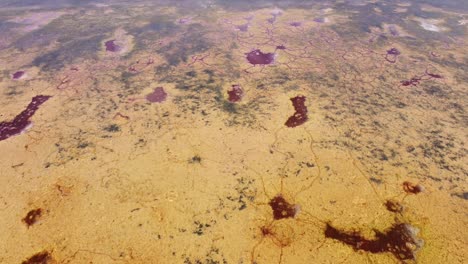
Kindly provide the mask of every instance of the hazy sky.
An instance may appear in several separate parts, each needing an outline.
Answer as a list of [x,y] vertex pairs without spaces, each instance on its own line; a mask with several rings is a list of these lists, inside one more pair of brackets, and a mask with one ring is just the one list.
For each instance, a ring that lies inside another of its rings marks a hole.
[[[193,5],[194,3],[199,4],[209,4],[213,3],[219,5],[235,8],[243,8],[245,9],[257,7],[274,6],[280,6],[312,4],[319,2],[328,2],[325,0],[254,0],[256,1],[248,0],[167,0],[134,0],[130,1],[126,0],[0,0],[0,7],[8,7],[43,6],[52,7],[85,5],[89,4],[102,3],[110,4],[123,3],[131,4],[129,3],[147,2],[163,4],[169,4],[173,5],[174,3],[181,4]],[[446,0],[442,1],[438,0],[411,0],[410,3],[426,3],[434,6],[448,8],[454,8],[460,10],[468,10],[468,5],[466,0]],[[357,2],[365,2],[365,0],[343,0],[350,3]],[[393,0],[385,0],[386,3],[397,2]],[[334,3],[337,1],[330,1]]]

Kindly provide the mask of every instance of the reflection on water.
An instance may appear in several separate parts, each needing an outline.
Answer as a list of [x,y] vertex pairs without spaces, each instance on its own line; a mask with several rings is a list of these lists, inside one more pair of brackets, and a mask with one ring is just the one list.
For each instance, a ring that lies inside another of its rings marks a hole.
[[466,237],[467,163],[466,135],[467,27],[467,11],[463,1],[221,1],[72,1],[7,1],[0,1],[0,105],[0,191],[0,263],[417,263],[467,263]]

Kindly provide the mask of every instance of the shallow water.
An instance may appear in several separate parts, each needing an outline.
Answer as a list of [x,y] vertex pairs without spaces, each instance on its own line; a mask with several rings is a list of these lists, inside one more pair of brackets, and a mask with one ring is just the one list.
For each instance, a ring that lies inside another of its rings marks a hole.
[[258,263],[468,263],[467,186],[467,93],[468,67],[467,8],[462,1],[243,1],[71,1],[1,0],[0,5],[0,263]]

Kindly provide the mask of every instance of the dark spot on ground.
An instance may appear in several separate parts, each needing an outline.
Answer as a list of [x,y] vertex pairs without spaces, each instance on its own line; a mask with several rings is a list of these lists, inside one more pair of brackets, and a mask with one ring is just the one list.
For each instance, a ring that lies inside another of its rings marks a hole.
[[42,104],[48,100],[52,96],[41,95],[33,97],[31,101],[26,108],[26,109],[19,114],[11,121],[4,121],[0,122],[0,141],[5,140],[12,136],[20,134],[25,129],[31,124],[30,118],[32,117]]
[[15,72],[12,76],[13,79],[16,80],[20,79],[25,73],[24,71],[19,71]]
[[156,87],[153,91],[153,92],[147,95],[146,98],[149,102],[154,103],[160,103],[166,100],[167,96],[167,94],[164,89],[163,87]]
[[371,182],[373,182],[377,184],[381,184],[383,181],[380,179],[373,177],[371,177],[369,178]]
[[291,127],[295,127],[304,124],[308,119],[307,111],[308,112],[306,105],[305,107],[306,96],[297,96],[290,99],[292,103],[295,110],[295,113],[291,116],[288,119],[285,124],[286,126]]
[[89,146],[90,144],[87,142],[83,142],[79,143],[77,147],[81,149],[83,149]]
[[49,252],[45,251],[43,251],[38,253],[37,253],[21,263],[24,264],[46,264],[51,263],[52,259],[52,258]]
[[36,209],[34,209],[28,212],[27,214],[22,220],[28,227],[36,223],[38,219],[42,216],[42,209],[40,208]]
[[446,96],[446,94],[440,87],[433,85],[427,87],[423,87],[423,90],[428,94],[434,96],[442,97]]
[[189,161],[189,163],[201,163],[201,157],[198,155],[196,155],[192,157]]
[[199,221],[194,221],[195,229],[193,232],[193,234],[195,234],[199,236],[203,235],[206,229],[210,227],[217,222],[213,220],[209,222],[211,223],[203,223]]
[[419,193],[423,191],[424,191],[424,187],[422,185],[418,184],[414,184],[410,182],[406,181],[403,184],[403,188],[406,193],[418,194]]
[[108,132],[117,132],[121,130],[119,126],[116,124],[112,124],[110,125],[105,127],[102,129]]
[[253,65],[267,65],[273,63],[275,60],[275,53],[264,53],[258,49],[257,49],[245,54],[248,61],[250,63]]
[[113,52],[117,52],[121,50],[121,47],[115,43],[115,40],[110,40],[105,42],[106,51]]
[[235,103],[233,102],[238,102],[242,99],[244,92],[242,88],[241,89],[240,85],[239,85],[235,84],[237,85],[232,85],[232,89],[227,92],[229,97],[228,98],[229,101]]
[[392,200],[387,200],[385,203],[386,209],[391,212],[400,213],[402,213],[404,209],[404,208],[399,202]]
[[416,260],[416,254],[423,245],[424,241],[417,236],[419,230],[411,225],[406,223],[396,223],[383,233],[375,230],[375,238],[371,239],[364,238],[358,231],[346,231],[340,230],[328,224],[327,225],[325,231],[325,236],[342,242],[350,246],[355,250],[361,250],[373,253],[378,253],[391,252],[399,261]]
[[269,204],[273,211],[273,216],[275,220],[277,220],[287,218],[294,218],[297,214],[299,210],[298,209],[298,205],[292,204],[291,204],[285,200],[283,196],[280,194],[271,199],[270,203]]
[[468,200],[468,192],[465,192],[461,193],[453,193],[452,196],[455,196],[462,199],[467,200]]

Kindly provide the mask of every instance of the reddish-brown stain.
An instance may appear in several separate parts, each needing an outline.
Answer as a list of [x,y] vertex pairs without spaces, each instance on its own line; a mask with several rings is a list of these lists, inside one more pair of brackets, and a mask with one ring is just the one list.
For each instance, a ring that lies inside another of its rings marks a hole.
[[350,246],[355,250],[362,250],[367,252],[376,253],[390,252],[398,259],[401,261],[410,260],[415,260],[417,251],[423,246],[423,240],[417,237],[418,229],[406,223],[396,223],[384,233],[377,231],[374,239],[368,239],[364,237],[357,231],[349,231],[349,232],[340,230],[328,224],[327,225],[325,231],[325,237],[334,239],[342,242]]
[[5,140],[12,136],[17,135],[24,131],[31,123],[30,119],[35,113],[38,109],[40,105],[47,101],[52,96],[42,95],[34,96],[31,101],[24,111],[19,114],[11,121],[4,121],[0,122],[0,141]]
[[239,102],[242,98],[244,94],[244,92],[240,85],[239,85],[235,84],[237,85],[232,85],[232,90],[231,90],[227,92],[229,97],[228,100],[231,102]]
[[43,251],[38,253],[37,253],[21,263],[24,264],[47,264],[51,262],[52,260],[52,258],[49,252],[45,251]]
[[424,191],[424,187],[422,185],[418,184],[416,184],[416,185],[410,182],[406,181],[404,182],[403,183],[403,190],[407,193],[417,194],[423,191]]
[[402,82],[400,83],[404,86],[416,86],[420,83],[421,79],[421,78],[418,77],[414,77],[409,80],[400,81]]
[[291,100],[295,110],[295,113],[291,116],[288,119],[285,124],[286,126],[291,127],[295,127],[304,124],[308,119],[308,114],[307,116],[308,111],[307,107],[305,105],[306,97],[304,96],[297,96],[290,99]]
[[298,212],[298,206],[294,204],[291,204],[285,200],[283,196],[281,194],[276,196],[270,200],[269,204],[273,211],[273,216],[275,220],[277,220],[285,218],[294,218]]
[[267,65],[273,63],[275,60],[275,53],[264,53],[258,49],[257,49],[245,54],[246,55],[246,59],[253,65]]
[[391,200],[387,200],[385,203],[386,209],[391,212],[399,213],[403,212],[403,207],[399,202]]
[[260,228],[263,236],[267,236],[272,235],[272,232],[269,227],[265,226],[263,226]]
[[36,209],[34,209],[28,212],[27,214],[22,220],[28,227],[36,223],[38,219],[42,216],[42,209],[40,208]]

